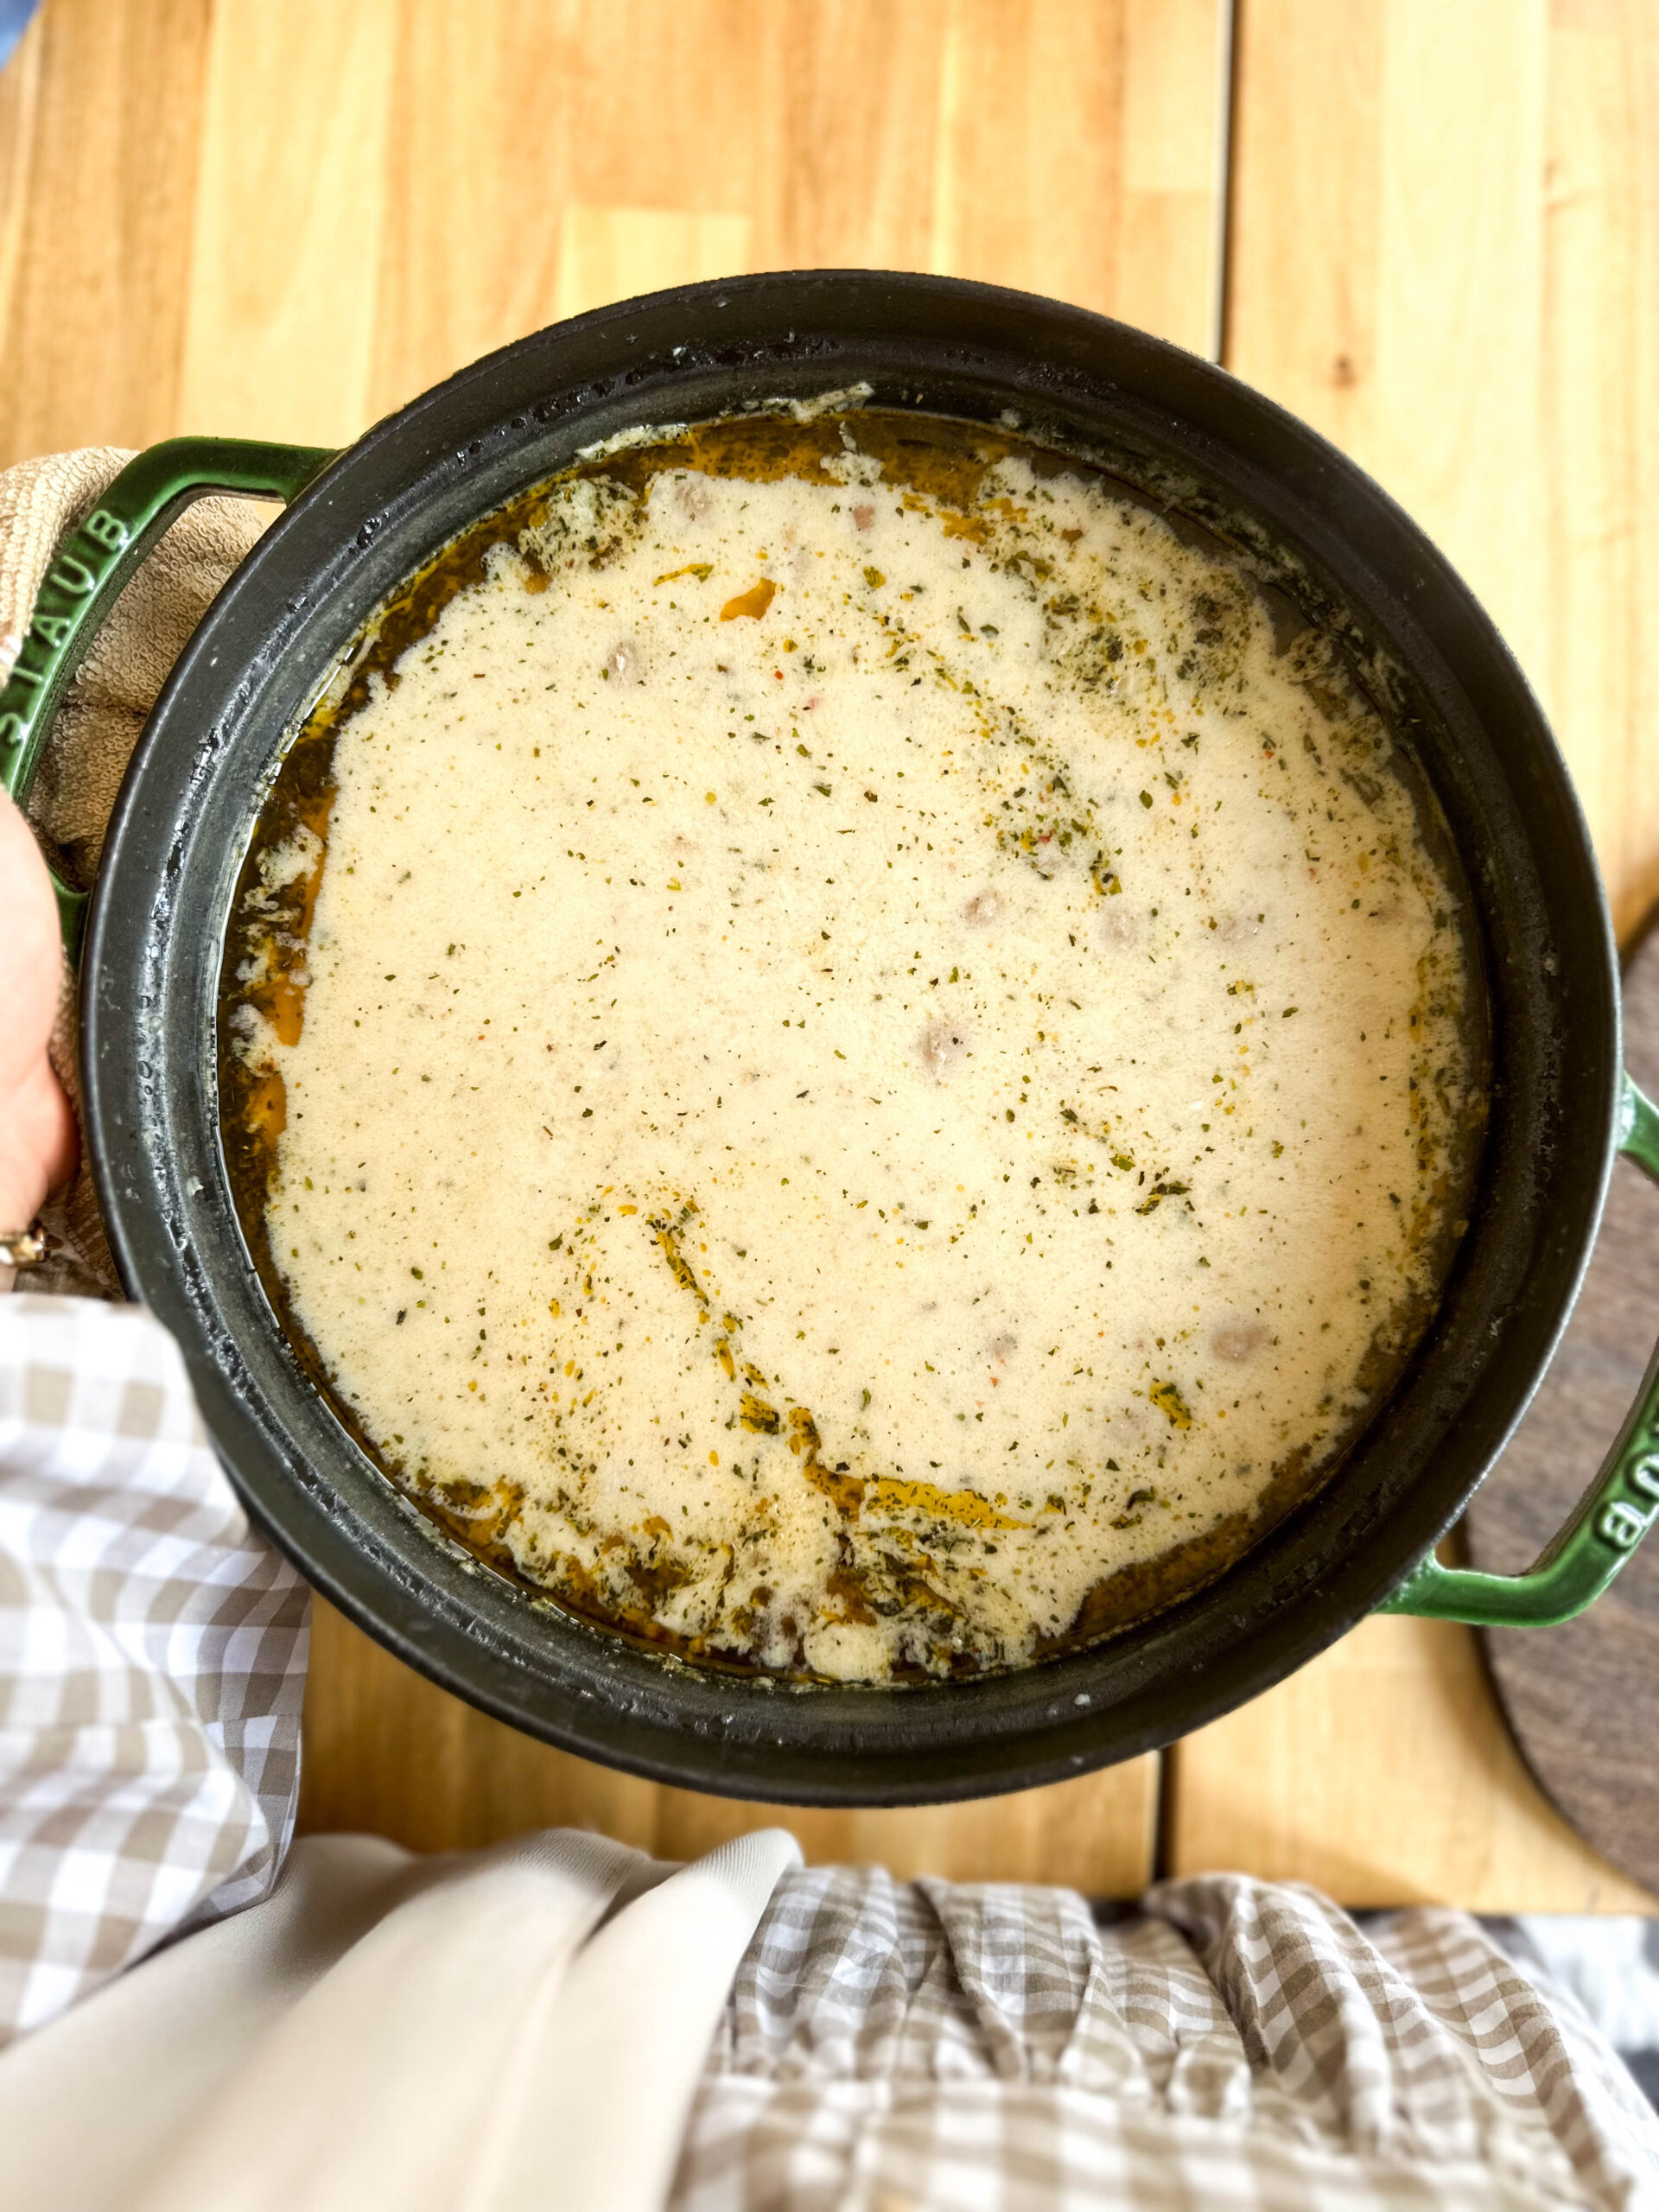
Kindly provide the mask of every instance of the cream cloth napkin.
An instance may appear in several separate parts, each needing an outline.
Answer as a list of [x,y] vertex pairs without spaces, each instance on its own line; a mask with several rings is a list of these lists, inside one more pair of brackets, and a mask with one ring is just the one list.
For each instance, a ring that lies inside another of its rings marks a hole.
[[311,1838],[296,1844],[274,1898],[166,1950],[10,2049],[0,2061],[0,2139],[7,2212],[655,2212],[667,2196],[695,2094],[733,1976],[779,1878],[801,1860],[793,1838],[774,1830],[745,1837],[678,1871],[604,1838],[564,1831],[531,1835],[488,1853],[420,1859],[377,1838]]
[[[257,500],[221,497],[198,500],[173,524],[124,590],[86,660],[49,734],[28,812],[48,855],[65,881],[88,888],[96,874],[107,822],[133,748],[166,675],[214,597],[276,512]],[[0,473],[0,680],[15,659],[39,588],[60,541],[92,507],[132,454],[117,448],[97,448],[30,461]],[[89,1168],[84,1157],[73,1184],[46,1211],[47,1224],[67,1245],[65,1255],[28,1274],[30,1291],[67,1291],[117,1298],[122,1295],[97,1209]],[[67,967],[52,1058],[78,1109],[79,1095],[74,980]]]

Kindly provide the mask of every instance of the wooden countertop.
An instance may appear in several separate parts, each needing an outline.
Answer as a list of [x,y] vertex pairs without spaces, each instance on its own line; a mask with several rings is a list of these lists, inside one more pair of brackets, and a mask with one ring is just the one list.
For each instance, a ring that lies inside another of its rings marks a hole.
[[[334,443],[490,347],[584,307],[687,278],[794,265],[883,265],[966,274],[1080,301],[1222,359],[1357,456],[1437,537],[1497,615],[1549,709],[1584,797],[1621,930],[1659,894],[1659,10],[1640,0],[49,0],[0,84],[0,463],[48,449],[203,431]],[[1435,1897],[1481,1909],[1656,1909],[1567,1831],[1529,1781],[1504,1732],[1467,1631],[1375,1619],[1281,1688],[1164,1755],[1042,1793],[921,1813],[793,1815],[810,1852],[968,1877],[1031,1877],[1125,1894],[1153,1872],[1223,1865],[1314,1880],[1355,1905]],[[416,1678],[320,1605],[307,1716],[306,1824],[376,1828],[426,1847],[480,1842],[544,1821],[595,1826],[677,1856],[774,1815],[633,1782],[515,1737]]]

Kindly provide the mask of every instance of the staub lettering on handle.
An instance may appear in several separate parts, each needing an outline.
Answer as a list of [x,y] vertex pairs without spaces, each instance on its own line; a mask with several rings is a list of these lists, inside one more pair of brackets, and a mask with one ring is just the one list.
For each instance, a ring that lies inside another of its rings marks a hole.
[[[0,788],[20,805],[26,804],[57,702],[143,548],[183,502],[214,491],[291,500],[330,457],[320,449],[188,437],[165,442],[135,457],[104,490],[99,504],[60,548],[41,588],[9,671],[0,658]],[[89,901],[87,891],[66,883],[54,872],[52,879],[65,952],[77,962]]]
[[1659,1452],[1648,1452],[1625,1469],[1625,1478],[1630,1486],[1642,1495],[1644,1503],[1620,1497],[1605,1506],[1598,1527],[1604,1539],[1623,1551],[1631,1551],[1648,1533],[1659,1516]]
[[14,664],[0,692],[0,773],[11,766],[10,756],[22,751],[29,741],[52,658],[73,638],[107,572],[128,546],[130,532],[120,518],[101,507],[92,512],[69,539],[45,581]]

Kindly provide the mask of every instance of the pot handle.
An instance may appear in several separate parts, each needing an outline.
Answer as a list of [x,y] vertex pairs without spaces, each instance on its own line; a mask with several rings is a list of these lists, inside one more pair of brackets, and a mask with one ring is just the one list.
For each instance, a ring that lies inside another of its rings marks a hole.
[[[334,455],[330,450],[227,439],[178,438],[155,445],[137,455],[105,491],[96,506],[60,546],[40,591],[15,662],[0,693],[0,785],[21,807],[27,800],[55,709],[115,599],[158,535],[185,503],[212,493],[236,493],[291,501]],[[89,894],[67,887],[53,874],[65,951],[76,962]]]
[[[1399,1588],[1376,1609],[1380,1612],[1413,1615],[1488,1627],[1551,1626],[1574,1618],[1600,1596],[1659,1517],[1659,1352],[1657,1349],[1646,1371],[1640,1394],[1599,1473],[1568,1521],[1530,1569],[1516,1576],[1443,1567],[1429,1550]],[[1626,1075],[1624,1079],[1618,1119],[1618,1149],[1659,1182],[1659,1111]]]

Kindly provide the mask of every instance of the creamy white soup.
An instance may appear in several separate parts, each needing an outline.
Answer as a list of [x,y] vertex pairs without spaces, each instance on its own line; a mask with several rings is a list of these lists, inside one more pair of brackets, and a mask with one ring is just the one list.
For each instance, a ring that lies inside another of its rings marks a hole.
[[853,1682],[1015,1667],[1103,1631],[1217,1569],[1321,1476],[1395,1379],[1433,1304],[1460,1227],[1480,1071],[1459,899],[1384,725],[1320,635],[1276,613],[1233,563],[1078,466],[966,429],[910,449],[902,423],[849,408],[811,423],[742,424],[623,442],[513,511],[412,595],[314,717],[309,781],[269,817],[246,873],[228,983],[229,1110],[262,1143],[259,1236],[276,1294],[333,1393],[391,1475],[502,1566],[579,1612],[706,1660]]

